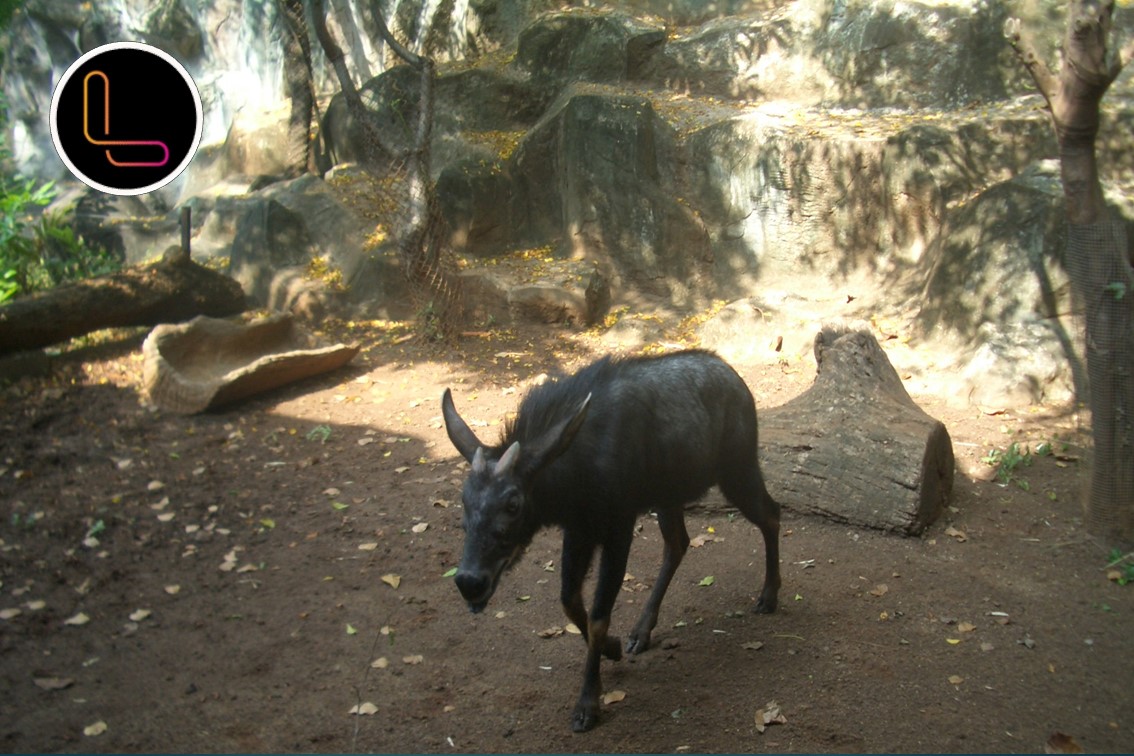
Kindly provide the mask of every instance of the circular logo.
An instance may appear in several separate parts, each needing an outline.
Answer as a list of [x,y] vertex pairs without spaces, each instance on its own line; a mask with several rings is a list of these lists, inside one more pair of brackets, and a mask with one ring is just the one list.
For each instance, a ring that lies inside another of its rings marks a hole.
[[57,86],[52,99],[50,126],[57,153],[73,174],[92,188],[115,195],[138,195],[158,189],[178,176],[194,156],[202,133],[202,107],[198,90],[185,68],[167,53],[148,45],[131,42],[110,43],[87,52],[68,68]]

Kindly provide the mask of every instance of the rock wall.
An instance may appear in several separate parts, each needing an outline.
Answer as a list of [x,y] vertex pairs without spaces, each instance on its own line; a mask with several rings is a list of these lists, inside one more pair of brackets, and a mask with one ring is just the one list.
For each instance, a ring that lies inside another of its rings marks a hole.
[[[819,293],[839,291],[848,315],[883,312],[902,319],[914,339],[949,341],[973,401],[1067,396],[1079,381],[1061,263],[1060,195],[1042,161],[1055,155],[1046,112],[1001,35],[1004,18],[1019,13],[1053,52],[1064,21],[1058,0],[970,2],[962,0],[626,0],[598,8],[585,0],[385,0],[380,6],[402,40],[439,60],[432,170],[454,253],[467,259],[471,291],[483,292],[492,317],[524,315],[592,322],[602,314],[591,303],[630,302],[682,313],[720,298],[747,302],[729,316],[781,318],[780,331],[801,329],[800,312],[835,312],[819,301]],[[277,292],[303,277],[304,261],[321,257],[340,270],[353,300],[391,312],[402,291],[390,237],[401,221],[380,186],[356,192],[368,180],[349,167],[366,149],[316,45],[316,83],[322,96],[317,148],[328,180],[306,179],[268,187],[280,169],[287,104],[281,97],[279,28],[273,2],[93,0],[82,14],[62,0],[30,0],[5,37],[3,87],[14,113],[9,141],[24,172],[55,178],[61,167],[44,136],[51,83],[81,51],[112,38],[143,39],[168,48],[194,72],[208,111],[205,146],[180,182],[123,210],[87,200],[86,222],[136,258],[162,246],[178,204],[193,204],[195,249],[247,271],[246,289],[260,302],[287,305]],[[388,55],[378,40],[371,3],[328,0],[332,23],[364,98],[393,148],[404,147],[418,98],[418,79],[403,67],[386,68]],[[1130,68],[1108,96],[1101,146],[1116,205],[1131,194],[1134,68]],[[993,394],[972,392],[1004,366],[1027,363],[1019,349],[1053,358],[1000,381]],[[295,244],[251,260],[256,239]],[[510,263],[539,259],[547,270],[508,273]],[[1123,34],[1134,33],[1134,14],[1119,12]]]

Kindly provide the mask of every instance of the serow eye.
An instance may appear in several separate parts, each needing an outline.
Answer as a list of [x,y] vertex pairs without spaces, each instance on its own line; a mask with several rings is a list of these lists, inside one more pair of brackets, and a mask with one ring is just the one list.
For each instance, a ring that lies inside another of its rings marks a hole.
[[505,505],[505,510],[506,514],[513,517],[519,514],[520,507],[520,503],[518,498],[513,497],[508,500]]

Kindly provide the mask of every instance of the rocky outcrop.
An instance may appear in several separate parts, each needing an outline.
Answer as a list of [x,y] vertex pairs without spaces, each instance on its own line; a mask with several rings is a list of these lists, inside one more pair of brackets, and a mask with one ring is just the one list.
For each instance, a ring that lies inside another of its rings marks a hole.
[[[571,1],[550,12],[523,0],[428,5],[406,0],[383,7],[401,40],[439,59],[431,166],[451,249],[462,257],[471,306],[486,322],[508,318],[594,323],[612,304],[645,302],[677,313],[719,298],[738,301],[717,317],[721,345],[755,332],[756,345],[738,348],[741,359],[773,360],[800,353],[793,337],[815,308],[830,316],[862,316],[867,306],[904,320],[920,338],[948,341],[958,358],[949,369],[976,382],[1031,354],[1073,355],[1065,288],[1056,259],[1061,243],[1058,207],[1031,175],[1012,181],[1025,167],[1055,154],[1046,115],[1001,37],[1003,18],[1020,11],[1035,23],[1062,16],[1058,2],[959,3],[942,0],[723,0],[627,0],[602,10]],[[177,203],[194,207],[194,252],[233,260],[256,300],[287,308],[308,295],[309,262],[317,257],[339,273],[350,299],[389,308],[403,290],[396,242],[406,206],[397,186],[354,192],[358,161],[390,167],[376,182],[398,182],[418,101],[418,76],[408,68],[387,66],[371,7],[349,0],[333,3],[333,29],[381,133],[380,145],[364,141],[340,97],[331,98],[320,120],[318,149],[327,180],[278,181],[284,135],[273,10],[215,23],[229,1],[172,0],[124,25],[120,0],[95,0],[86,16],[49,0],[34,0],[10,34],[5,82],[46,82],[85,44],[136,28],[187,60],[202,87],[207,112],[206,145],[185,175],[141,209],[108,209],[96,229],[124,250],[164,246]],[[1108,122],[1100,139],[1109,179],[1134,171],[1134,150],[1128,150],[1133,66],[1108,94]],[[995,382],[1015,397],[1048,398],[1076,382],[1074,369],[1053,372],[1038,362],[1024,374],[983,381],[983,401],[995,403]],[[29,165],[49,160],[40,130],[44,103],[13,95],[16,152]],[[316,86],[325,94],[338,87],[316,54]],[[546,270],[516,271],[507,261],[533,262],[557,261]],[[592,270],[603,284],[586,296]],[[235,118],[234,90],[246,96]]]

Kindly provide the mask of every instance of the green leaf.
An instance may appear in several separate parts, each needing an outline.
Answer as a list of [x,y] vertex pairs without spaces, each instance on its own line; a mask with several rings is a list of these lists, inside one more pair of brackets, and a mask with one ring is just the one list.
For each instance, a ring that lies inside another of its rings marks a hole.
[[358,633],[357,629],[352,626],[349,622],[346,626],[346,633],[349,635],[355,635]]
[[441,575],[444,578],[449,578],[455,576],[458,571],[458,567],[454,566]]
[[341,502],[335,501],[331,505],[335,510],[340,511],[348,509],[350,505]]
[[264,518],[260,520],[260,524],[265,528],[269,529],[273,529],[276,525],[275,521],[270,518]]
[[1109,284],[1105,287],[1105,291],[1111,293],[1116,301],[1123,299],[1126,293],[1127,288],[1125,283],[1120,281],[1116,281]]
[[710,586],[714,584],[715,580],[714,576],[710,575],[703,578],[698,584],[699,586],[706,587]]

